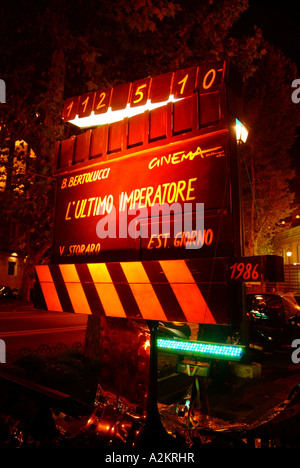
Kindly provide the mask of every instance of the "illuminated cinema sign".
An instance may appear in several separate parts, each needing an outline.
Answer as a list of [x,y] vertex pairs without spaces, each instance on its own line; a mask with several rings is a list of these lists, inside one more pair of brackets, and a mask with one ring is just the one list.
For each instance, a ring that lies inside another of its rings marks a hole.
[[[229,189],[225,175],[228,170],[228,150],[225,135],[215,135],[211,137],[206,137],[196,142],[185,143],[174,146],[171,154],[160,149],[134,156],[133,166],[128,159],[113,160],[89,171],[85,168],[74,174],[58,176],[58,202],[56,212],[56,224],[63,228],[57,230],[55,236],[56,258],[70,259],[76,257],[79,262],[88,256],[90,262],[97,258],[109,259],[114,250],[117,257],[122,251],[130,250],[132,255],[137,259],[142,249],[145,258],[166,257],[173,255],[183,255],[182,250],[199,249],[206,255],[213,255],[216,244],[219,216],[214,207],[221,207],[224,212],[224,229],[230,208]],[[220,245],[226,255],[225,240],[230,241],[224,237]],[[198,251],[197,255],[204,255]]]
[[[228,88],[230,73],[226,63],[220,62],[187,69],[114,87],[67,100],[63,112],[64,120],[85,129],[83,133],[58,143],[56,149],[57,199],[54,242],[54,262],[60,263],[109,261],[127,259],[133,260],[146,259],[225,256],[233,255],[233,236],[230,150],[235,120],[228,115],[228,104],[229,94],[235,95],[233,88]],[[237,106],[235,114],[239,113]]]

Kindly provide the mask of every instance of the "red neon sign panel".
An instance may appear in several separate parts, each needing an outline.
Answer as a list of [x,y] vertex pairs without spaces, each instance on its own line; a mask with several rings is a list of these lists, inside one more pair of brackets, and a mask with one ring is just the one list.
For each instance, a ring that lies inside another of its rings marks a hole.
[[[204,136],[193,142],[183,142],[171,148],[167,147],[135,156],[130,159],[119,159],[85,168],[79,171],[62,175],[58,179],[55,238],[54,249],[56,261],[81,261],[85,260],[96,261],[127,250],[138,259],[143,251],[146,258],[152,258],[178,256],[210,256],[214,253],[221,210],[223,210],[223,228],[221,246],[224,254],[228,253],[231,238],[229,217],[230,207],[230,192],[226,174],[228,170],[228,153],[226,132],[217,136]],[[205,227],[196,229],[195,224],[197,204],[205,204]],[[168,228],[164,223],[166,216],[170,216],[170,224]],[[194,247],[195,252],[188,252],[187,247]]]

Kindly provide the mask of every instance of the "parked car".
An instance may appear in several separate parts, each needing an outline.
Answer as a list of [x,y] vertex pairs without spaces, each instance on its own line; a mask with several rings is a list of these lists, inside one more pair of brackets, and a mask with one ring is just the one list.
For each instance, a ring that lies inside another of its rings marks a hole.
[[249,319],[249,338],[251,347],[260,349],[273,351],[277,349],[281,349],[286,346],[290,346],[294,338],[300,338],[300,307],[293,294],[285,293],[263,293],[261,294],[247,294],[247,311]]
[[298,305],[300,305],[300,293],[293,293],[293,294]]
[[13,297],[12,291],[10,287],[6,286],[0,286],[0,299],[12,299]]

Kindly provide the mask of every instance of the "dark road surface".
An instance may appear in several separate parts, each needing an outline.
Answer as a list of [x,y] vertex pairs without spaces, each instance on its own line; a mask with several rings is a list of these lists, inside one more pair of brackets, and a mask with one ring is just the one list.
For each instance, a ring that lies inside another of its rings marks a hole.
[[63,345],[70,348],[74,344],[79,343],[83,345],[85,336],[87,320],[87,316],[78,314],[57,313],[26,307],[12,303],[6,306],[3,304],[0,305],[0,339],[4,340],[6,347],[7,360],[13,358],[24,351],[29,350],[33,352],[44,347],[54,348]]

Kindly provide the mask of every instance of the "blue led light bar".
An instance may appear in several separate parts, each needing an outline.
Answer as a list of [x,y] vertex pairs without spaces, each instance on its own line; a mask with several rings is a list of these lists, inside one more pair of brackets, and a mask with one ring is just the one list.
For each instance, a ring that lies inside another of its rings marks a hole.
[[205,342],[186,341],[173,339],[157,339],[157,347],[164,350],[172,352],[178,352],[186,354],[199,354],[203,356],[218,359],[236,360],[240,360],[242,356],[244,347],[238,346],[221,344],[217,344]]

